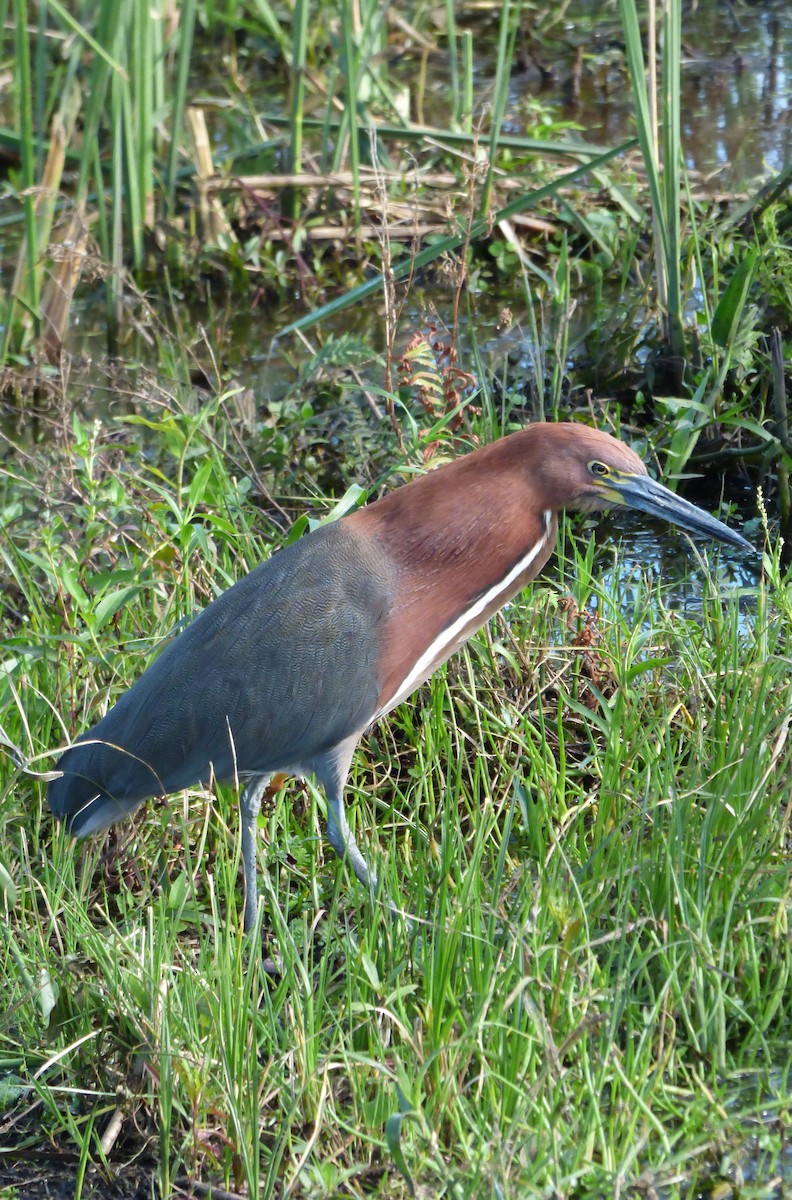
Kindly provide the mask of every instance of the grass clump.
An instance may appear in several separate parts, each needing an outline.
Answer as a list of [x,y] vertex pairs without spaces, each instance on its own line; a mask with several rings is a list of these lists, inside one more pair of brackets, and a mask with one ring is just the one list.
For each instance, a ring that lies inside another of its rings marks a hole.
[[[236,794],[232,788],[189,792],[146,806],[105,840],[74,847],[45,812],[44,783],[5,765],[0,813],[0,859],[6,916],[0,946],[6,1005],[0,1033],[7,1162],[19,1146],[54,1142],[73,1177],[152,1178],[161,1195],[195,1182],[263,1196],[407,1195],[588,1197],[656,1191],[680,1197],[737,1177],[747,1159],[767,1181],[780,1168],[789,1091],[789,743],[792,592],[774,557],[766,559],[767,582],[745,599],[701,563],[707,585],[695,618],[674,611],[672,594],[647,571],[621,572],[619,552],[566,539],[560,550],[566,584],[552,570],[424,688],[372,731],[356,756],[347,797],[359,841],[383,882],[380,903],[372,904],[323,843],[323,799],[291,783],[273,798],[261,821],[263,958],[242,937]],[[37,768],[131,683],[152,645],[285,538],[277,508],[249,504],[253,487],[225,446],[224,405],[197,416],[173,407],[145,417],[145,453],[130,439],[130,423],[70,424],[58,449],[27,480],[3,470],[3,613],[0,727]],[[466,433],[492,437],[492,407],[466,415]],[[386,895],[416,917],[414,926],[389,919]],[[420,447],[407,436],[405,454],[413,461]]]

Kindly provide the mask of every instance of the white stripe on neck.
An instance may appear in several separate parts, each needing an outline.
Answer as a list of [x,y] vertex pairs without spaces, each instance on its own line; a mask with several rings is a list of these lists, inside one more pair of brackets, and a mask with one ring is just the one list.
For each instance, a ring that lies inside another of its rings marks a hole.
[[[552,510],[547,510],[542,513],[544,532],[537,543],[516,563],[504,578],[500,580],[483,594],[450,625],[440,633],[416,662],[407,676],[391,698],[377,711],[372,720],[376,720],[405,700],[431,672],[433,661],[442,660],[443,651],[448,647],[452,647],[459,634],[501,594],[509,589],[510,585],[524,573],[546,545],[552,526]],[[449,650],[445,657],[453,651]]]

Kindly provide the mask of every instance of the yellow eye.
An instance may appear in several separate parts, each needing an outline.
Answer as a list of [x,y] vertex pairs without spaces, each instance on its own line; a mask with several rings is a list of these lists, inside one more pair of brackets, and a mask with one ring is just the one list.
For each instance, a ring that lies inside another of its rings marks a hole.
[[593,461],[588,464],[588,468],[591,474],[598,477],[607,477],[610,473],[610,468],[601,462],[597,461]]

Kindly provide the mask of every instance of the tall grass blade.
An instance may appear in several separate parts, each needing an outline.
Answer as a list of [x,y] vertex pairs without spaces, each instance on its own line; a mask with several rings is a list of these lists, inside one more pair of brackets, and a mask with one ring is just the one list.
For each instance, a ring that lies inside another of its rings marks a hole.
[[445,0],[445,18],[447,53],[451,79],[452,123],[458,128],[460,127],[461,113],[460,103],[461,99],[458,56],[457,32],[453,0]]
[[663,170],[661,175],[652,109],[645,76],[645,65],[636,0],[618,0],[625,41],[625,47],[635,109],[636,130],[646,172],[652,208],[658,288],[671,355],[683,366],[685,357],[684,333],[682,319],[680,277],[679,180],[680,158],[679,108],[680,103],[679,82],[681,47],[681,21],[679,0],[670,0],[663,24]]
[[113,148],[111,163],[111,263],[112,269],[107,278],[106,284],[108,352],[113,355],[117,350],[117,338],[121,323],[122,307],[122,276],[124,260],[124,223],[125,207],[124,184],[124,111],[123,99],[124,83],[119,74],[114,74],[111,83],[111,114],[114,124]]
[[184,133],[184,118],[197,4],[197,0],[185,0],[180,9],[178,37],[177,69],[170,129],[171,139],[166,178],[166,193],[169,212],[174,213],[176,187],[179,168],[179,155]]
[[25,241],[18,282],[14,286],[6,335],[13,324],[14,298],[20,301],[31,316],[37,329],[39,313],[39,293],[36,266],[39,256],[36,214],[36,199],[34,194],[36,145],[33,128],[31,75],[26,0],[14,0],[15,32],[16,79],[15,100],[21,134],[21,176],[25,225]]
[[[123,69],[107,52],[106,47],[116,48],[123,6],[111,0],[103,0],[101,5],[96,40],[80,27],[82,40],[94,50],[94,59],[86,90],[87,102],[82,121],[83,146],[75,192],[78,206],[86,199],[100,127],[103,120],[108,81],[111,70],[117,75],[123,74]],[[97,187],[101,188],[101,179],[97,178]]]
[[[257,12],[263,23],[266,30],[275,42],[282,55],[287,58],[289,54],[290,48],[288,35],[271,5],[265,0],[252,0],[252,8]],[[232,8],[236,7],[232,0]]]
[[109,53],[108,47],[112,44],[112,39],[107,37],[107,31],[109,27],[106,23],[107,18],[119,19],[123,15],[121,11],[124,6],[111,0],[102,0],[100,11],[100,19],[96,38],[57,0],[47,0],[49,8],[56,13],[67,27],[83,42],[112,70],[123,74],[123,65]]
[[667,246],[666,274],[667,284],[667,332],[671,353],[681,359],[680,380],[686,354],[682,307],[680,201],[680,174],[682,166],[680,124],[681,90],[681,0],[665,0],[663,19],[663,93],[662,116],[663,138],[663,172],[662,177]]
[[516,33],[522,4],[518,4],[513,11],[510,2],[507,0],[501,5],[496,75],[495,79],[488,152],[488,166],[481,192],[479,211],[481,215],[487,216],[490,210],[499,141],[508,98],[509,85]]
[[349,158],[353,181],[352,185],[355,224],[356,228],[360,218],[360,148],[359,103],[358,46],[357,41],[358,31],[356,27],[359,16],[359,11],[356,5],[343,4],[342,9],[342,30],[345,96],[346,96],[345,119],[349,141]]
[[155,28],[161,26],[163,16],[147,4],[135,4],[131,17],[130,56],[130,74],[129,89],[133,115],[130,136],[130,158],[134,165],[130,170],[130,178],[135,184],[138,219],[131,229],[135,267],[143,266],[142,230],[154,226],[154,132],[156,39]]
[[[302,158],[304,105],[305,101],[305,78],[308,24],[310,9],[310,0],[297,0],[293,13],[293,35],[290,80],[291,101],[290,106],[290,140],[287,159],[287,170],[290,175],[295,175],[301,170]],[[293,187],[284,190],[282,201],[282,214],[285,220],[293,225],[297,221],[298,211],[297,193]]]
[[[133,264],[137,267],[142,266],[144,257],[143,238],[145,188],[140,173],[141,162],[140,153],[143,148],[138,138],[135,117],[135,104],[129,79],[114,76],[112,92],[113,100],[111,108],[117,119],[122,132],[120,142],[122,169],[120,175],[116,173],[113,187],[114,203],[122,208]],[[113,151],[115,159],[116,143],[114,138]]]
[[469,135],[472,133],[472,126],[474,102],[474,71],[473,48],[473,36],[471,30],[465,29],[462,33],[463,61],[463,91],[462,106],[460,116],[460,129]]

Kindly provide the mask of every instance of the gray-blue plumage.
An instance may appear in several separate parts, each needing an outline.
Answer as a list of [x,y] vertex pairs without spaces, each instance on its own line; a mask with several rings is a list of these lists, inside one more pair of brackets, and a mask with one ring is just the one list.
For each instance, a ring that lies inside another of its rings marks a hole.
[[258,799],[275,771],[315,772],[332,794],[338,772],[349,765],[339,748],[355,742],[377,711],[379,630],[394,596],[389,564],[371,543],[338,523],[324,526],[265,561],[210,604],[170,644],[99,722],[63,754],[56,767],[64,774],[49,784],[48,802],[77,836],[101,830],[135,809],[147,797],[171,793],[198,783],[236,778],[262,780]]

